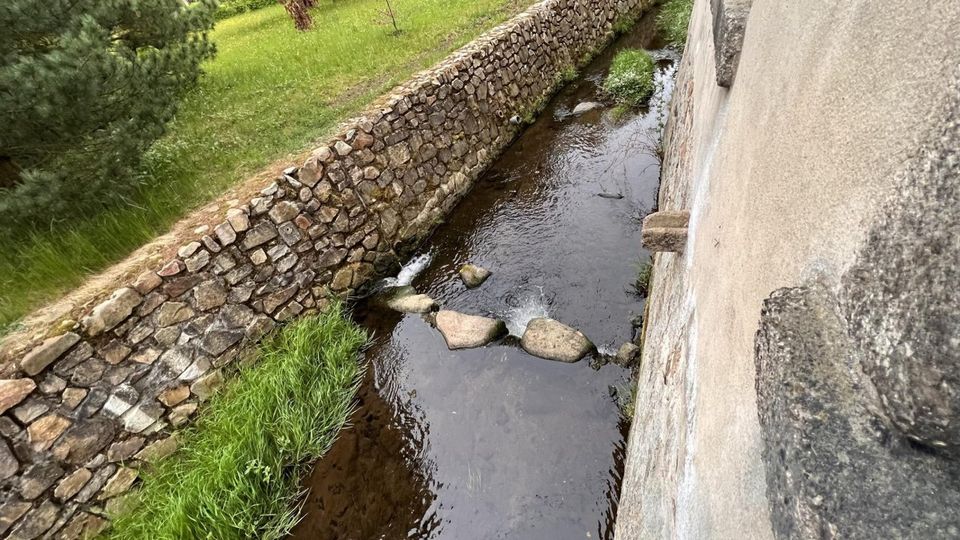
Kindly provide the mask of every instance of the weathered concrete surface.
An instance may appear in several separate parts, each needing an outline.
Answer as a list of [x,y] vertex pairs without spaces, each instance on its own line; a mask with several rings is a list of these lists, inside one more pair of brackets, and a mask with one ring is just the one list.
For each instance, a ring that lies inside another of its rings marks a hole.
[[713,17],[713,30],[715,54],[716,76],[717,84],[724,87],[730,87],[734,81],[740,57],[747,19],[753,0],[711,0],[711,6]]
[[730,90],[717,86],[709,0],[697,0],[690,35],[671,107],[659,208],[665,210],[691,209],[690,239],[684,255],[668,253],[656,256],[638,395],[617,522],[617,538],[771,538],[773,534],[767,500],[755,390],[754,343],[762,302],[773,290],[795,285],[814,275],[835,287],[866,239],[867,222],[894,187],[895,174],[926,132],[951,87],[960,51],[960,5],[950,0],[933,0],[920,9],[911,0],[830,2],[822,1],[755,0],[749,15],[736,79]]
[[815,285],[777,290],[764,304],[757,340],[757,383],[759,412],[765,441],[764,456],[774,536],[785,539],[841,538],[848,539],[903,538],[956,538],[960,533],[960,475],[960,462],[940,457],[910,442],[880,411],[881,399],[858,366],[862,363],[861,350],[847,332],[848,322],[841,316],[836,296],[824,287]]

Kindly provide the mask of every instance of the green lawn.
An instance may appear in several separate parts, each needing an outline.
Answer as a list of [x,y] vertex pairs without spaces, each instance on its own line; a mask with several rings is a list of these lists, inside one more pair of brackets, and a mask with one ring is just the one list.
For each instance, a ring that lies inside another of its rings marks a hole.
[[116,540],[267,539],[282,539],[298,520],[301,477],[312,463],[327,452],[350,415],[362,372],[357,356],[366,339],[364,332],[350,320],[339,305],[322,315],[304,318],[284,328],[260,346],[258,361],[230,381],[203,410],[195,427],[180,433],[180,451],[144,472],[142,488],[131,497],[131,512],[117,516],[107,537]]
[[535,0],[392,0],[403,34],[394,37],[388,28],[377,23],[383,0],[321,0],[312,12],[315,25],[310,32],[298,33],[279,4],[219,22],[213,34],[219,55],[205,66],[206,73],[197,88],[188,95],[168,134],[149,152],[145,171],[147,183],[140,198],[129,205],[37,235],[22,235],[14,245],[1,245],[4,257],[0,258],[0,331],[36,307],[79,285],[85,277],[117,261],[166,230],[176,220],[268,164],[305,148],[328,133],[337,123],[358,112],[375,97],[518,11]]

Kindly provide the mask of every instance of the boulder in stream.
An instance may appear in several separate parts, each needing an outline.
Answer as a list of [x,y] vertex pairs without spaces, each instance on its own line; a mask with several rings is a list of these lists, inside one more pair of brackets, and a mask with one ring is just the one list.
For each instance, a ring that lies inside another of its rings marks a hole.
[[446,342],[449,349],[477,348],[486,345],[506,334],[506,324],[500,320],[479,316],[469,315],[449,310],[440,310],[436,316],[436,325]]
[[392,297],[386,304],[389,308],[402,313],[427,313],[436,309],[437,305],[435,301],[429,296],[425,294],[409,294]]
[[582,332],[550,318],[536,318],[529,323],[521,339],[521,347],[530,354],[541,358],[569,363],[574,363],[596,350],[595,346]]
[[627,342],[620,347],[617,353],[615,362],[619,365],[625,367],[632,367],[640,359],[641,349],[635,344],[631,342]]
[[580,115],[603,106],[602,103],[590,101],[585,101],[587,102],[582,102],[575,106],[572,112],[572,115]]
[[489,270],[472,264],[465,264],[460,268],[459,273],[461,278],[468,288],[476,288],[483,284],[486,279],[492,274]]

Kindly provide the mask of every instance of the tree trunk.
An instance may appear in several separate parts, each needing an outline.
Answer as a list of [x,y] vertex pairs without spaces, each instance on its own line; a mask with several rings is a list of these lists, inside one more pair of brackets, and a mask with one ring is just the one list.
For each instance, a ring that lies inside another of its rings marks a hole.
[[277,0],[285,6],[285,9],[294,21],[297,30],[303,31],[309,29],[312,25],[312,20],[307,10],[306,3],[308,2],[312,3],[312,0]]

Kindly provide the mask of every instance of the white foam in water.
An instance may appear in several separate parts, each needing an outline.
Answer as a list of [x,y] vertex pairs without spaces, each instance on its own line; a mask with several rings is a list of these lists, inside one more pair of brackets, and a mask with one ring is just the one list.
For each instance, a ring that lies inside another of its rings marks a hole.
[[425,253],[414,257],[403,266],[396,277],[392,277],[383,279],[380,284],[380,288],[398,287],[410,285],[415,278],[424,270],[429,266],[434,256],[430,253]]
[[546,300],[541,289],[539,294],[529,294],[524,296],[517,307],[511,308],[507,313],[505,317],[505,322],[510,334],[517,337],[521,337],[530,321],[536,318],[545,317],[549,316],[548,308]]
[[598,353],[603,356],[616,356],[618,350],[613,345],[609,344],[605,344],[597,346]]

